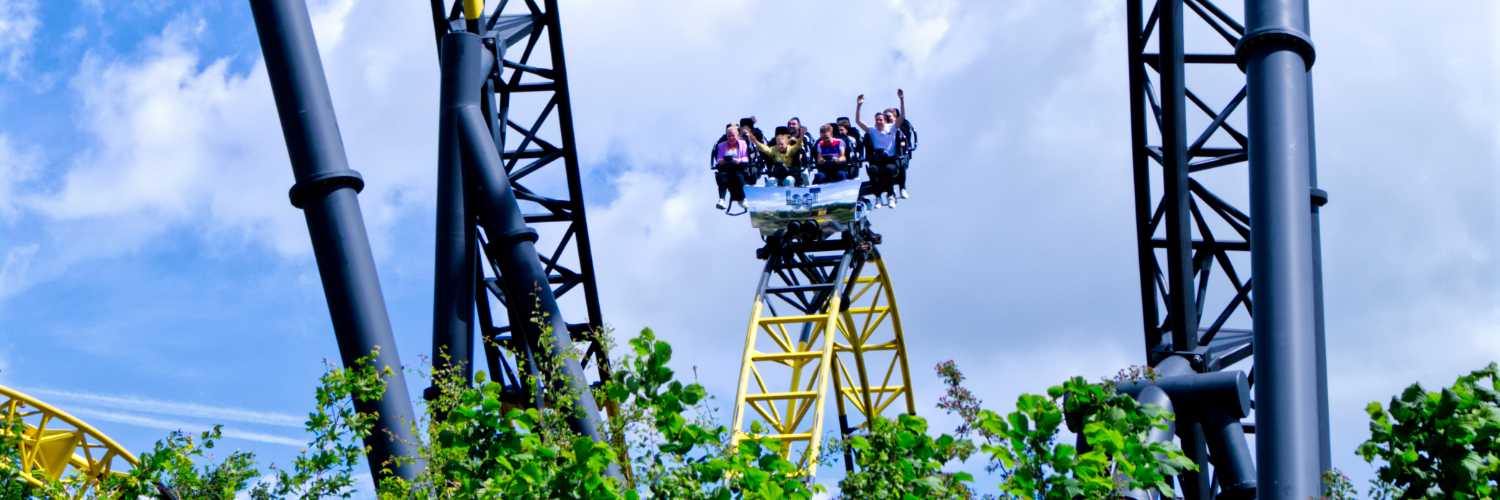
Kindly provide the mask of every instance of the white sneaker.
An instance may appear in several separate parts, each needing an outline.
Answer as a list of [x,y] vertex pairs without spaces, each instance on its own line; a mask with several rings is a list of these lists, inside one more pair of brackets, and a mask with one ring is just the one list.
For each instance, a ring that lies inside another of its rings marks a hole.
[[887,197],[887,208],[895,208],[897,205],[897,196],[892,195],[892,196]]
[[909,192],[904,188],[898,188],[898,197],[901,199],[905,199],[909,198]]
[[741,213],[748,212],[748,208],[744,205],[743,201],[738,201],[740,202],[733,202],[737,204],[738,204],[739,207],[741,211]]
[[726,209],[727,205],[726,200],[722,198],[718,200],[716,204],[716,208],[721,209]]

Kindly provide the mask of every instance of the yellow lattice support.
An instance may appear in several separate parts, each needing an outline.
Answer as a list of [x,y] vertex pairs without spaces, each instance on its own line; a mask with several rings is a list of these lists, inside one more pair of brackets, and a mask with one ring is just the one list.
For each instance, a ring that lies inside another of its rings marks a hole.
[[4,424],[0,431],[6,438],[13,438],[19,433],[20,477],[34,486],[43,486],[45,482],[61,482],[72,495],[80,498],[86,496],[106,474],[118,474],[138,464],[136,457],[96,429],[81,420],[21,392],[0,385],[0,413]]
[[[872,416],[886,415],[898,400],[905,404],[897,406],[909,414],[915,414],[914,395],[910,385],[909,368],[899,310],[888,272],[882,260],[874,259],[865,264],[863,272],[847,285],[850,290],[848,307],[843,311],[839,325],[841,341],[835,344],[835,375],[840,419],[852,430],[863,429]],[[855,412],[846,412],[845,405],[854,407]]]
[[[847,433],[862,429],[871,416],[884,414],[899,399],[905,412],[915,412],[899,312],[886,268],[877,257],[859,265],[846,257],[839,266],[852,266],[829,275],[843,277],[844,283],[832,283],[814,312],[792,310],[786,315],[776,315],[764,284],[753,302],[736,398],[732,445],[751,437],[783,440],[782,454],[799,465],[810,476],[816,473],[824,426],[824,416],[830,379],[834,387],[841,430]],[[760,432],[754,432],[750,426],[759,424]]]

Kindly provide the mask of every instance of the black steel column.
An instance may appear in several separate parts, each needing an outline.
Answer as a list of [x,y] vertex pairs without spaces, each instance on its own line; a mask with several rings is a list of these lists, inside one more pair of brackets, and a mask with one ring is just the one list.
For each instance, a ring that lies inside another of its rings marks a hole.
[[[376,368],[394,370],[386,382],[386,391],[378,401],[353,401],[360,413],[379,412],[376,426],[366,440],[370,470],[377,482],[386,475],[384,463],[393,458],[416,459],[415,439],[410,430],[415,420],[357,198],[364,181],[349,168],[305,4],[299,0],[250,0],[296,182],[290,193],[292,204],[304,211],[342,360],[346,367],[354,365],[356,360],[378,349]],[[396,476],[413,479],[420,466],[409,461],[389,465]]]
[[[478,63],[484,56],[484,47],[478,43],[443,43],[440,50],[442,69],[439,118],[438,167],[433,326],[433,361],[435,370],[456,369],[466,384],[472,380],[476,271],[474,226],[467,207],[464,166],[460,149],[458,107],[465,98],[461,93],[465,91],[478,92],[473,83],[485,78]],[[474,64],[461,64],[465,59],[474,60]],[[437,396],[429,389],[428,398]]]
[[1311,217],[1313,253],[1317,360],[1319,418],[1320,434],[1323,438],[1320,448],[1320,469],[1326,471],[1332,469],[1330,442],[1330,422],[1327,391],[1328,387],[1327,374],[1326,340],[1324,318],[1323,286],[1321,256],[1321,235],[1319,216],[1320,208],[1328,202],[1327,193],[1318,188],[1316,166],[1315,119],[1314,115],[1311,76],[1309,71],[1308,94],[1309,145],[1312,152],[1309,168],[1309,183],[1312,188],[1312,213]]
[[[1175,417],[1174,431],[1178,437],[1184,456],[1199,466],[1198,471],[1183,471],[1177,478],[1179,488],[1184,498],[1190,500],[1208,500],[1213,498],[1212,469],[1204,430],[1197,416],[1187,410],[1186,405],[1174,405]],[[1174,355],[1164,359],[1154,367],[1159,378],[1186,377],[1196,373],[1187,358],[1179,355]]]
[[[474,207],[488,240],[488,254],[497,261],[513,333],[532,345],[545,349],[552,357],[550,371],[574,407],[569,421],[576,431],[597,441],[603,441],[603,433],[596,403],[588,386],[578,359],[566,355],[574,348],[567,324],[561,313],[534,245],[538,234],[526,224],[480,106],[480,90],[488,71],[478,54],[482,52],[480,37],[469,33],[450,33],[444,36],[443,46],[446,54],[450,45],[469,44],[474,47],[464,51],[476,55],[455,61],[445,61],[445,74],[451,71],[458,75],[473,75],[474,79],[457,82],[453,100],[444,103],[458,119],[459,141],[465,167],[464,174],[477,188]],[[531,320],[538,315],[542,318],[541,328]],[[449,68],[450,64],[468,66],[463,68]]]
[[[596,286],[592,281],[594,276],[590,237],[587,229],[587,221],[576,147],[568,147],[563,153],[564,166],[570,174],[567,178],[569,198],[572,203],[571,212],[573,216],[580,274],[589,277],[585,298],[591,328],[601,328],[603,324],[596,324],[602,317]],[[569,91],[557,0],[545,0],[549,45],[556,92],[558,130],[562,144],[575,145],[574,130],[572,119],[570,95]],[[601,377],[607,377],[607,365],[600,363]],[[607,361],[607,352],[600,358]]]
[[1254,318],[1258,483],[1265,498],[1307,498],[1321,495],[1319,452],[1327,436],[1322,433],[1319,419],[1317,286],[1311,179],[1313,157],[1309,76],[1314,53],[1308,34],[1308,14],[1306,0],[1246,0],[1246,33],[1236,52],[1247,76],[1249,97],[1249,149],[1253,268],[1257,279],[1252,294],[1257,309]]
[[1146,80],[1144,63],[1141,59],[1147,39],[1143,26],[1141,2],[1137,0],[1128,0],[1127,5],[1127,45],[1129,70],[1132,172],[1135,195],[1134,214],[1137,236],[1137,251],[1146,359],[1150,360],[1154,350],[1161,342],[1161,329],[1156,323],[1159,313],[1155,283],[1156,260],[1151,242],[1153,236],[1151,191],[1147,135],[1147,116],[1145,102]]
[[1160,76],[1162,117],[1161,128],[1165,218],[1167,250],[1168,326],[1172,336],[1172,350],[1180,352],[1190,351],[1198,347],[1198,322],[1194,282],[1195,273],[1192,255],[1192,231],[1189,207],[1189,177],[1186,126],[1186,93],[1183,39],[1183,0],[1160,0],[1158,4],[1159,24],[1158,33],[1160,57],[1158,67]]

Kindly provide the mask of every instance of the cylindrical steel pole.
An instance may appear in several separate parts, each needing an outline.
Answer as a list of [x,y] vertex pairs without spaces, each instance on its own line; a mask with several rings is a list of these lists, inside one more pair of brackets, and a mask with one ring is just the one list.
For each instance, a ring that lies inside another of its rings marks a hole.
[[[1147,442],[1156,443],[1169,443],[1175,438],[1175,429],[1176,411],[1167,393],[1156,385],[1146,385],[1133,397],[1143,405],[1149,405],[1158,407],[1174,415],[1174,421],[1168,423],[1167,428],[1153,429],[1147,433]],[[1121,497],[1139,500],[1148,500],[1159,498],[1159,493],[1142,489],[1126,491]],[[1084,449],[1080,445],[1079,450]]]
[[[1326,471],[1332,468],[1330,443],[1331,439],[1327,389],[1327,355],[1324,316],[1320,214],[1321,207],[1327,203],[1327,193],[1318,187],[1315,137],[1316,133],[1314,109],[1312,103],[1312,93],[1309,89],[1308,95],[1309,129],[1309,145],[1313,154],[1309,168],[1310,185],[1313,191],[1311,222],[1312,226],[1314,270],[1315,313],[1316,329],[1319,419],[1321,435],[1324,436],[1320,448],[1320,469]],[[1312,88],[1310,71],[1308,89]]]
[[[251,0],[251,5],[296,182],[290,193],[292,205],[303,208],[342,360],[346,367],[377,350],[376,369],[391,369],[395,374],[387,379],[385,392],[378,401],[353,401],[360,413],[379,412],[375,428],[365,440],[371,473],[377,481],[386,476],[385,469],[403,478],[414,478],[420,466],[414,462],[416,441],[410,430],[415,419],[357,199],[364,182],[348,165],[305,3],[300,0]],[[390,458],[406,459],[387,465]]]
[[[476,41],[466,38],[457,43],[442,43],[439,123],[437,200],[432,351],[435,372],[451,370],[466,383],[471,382],[473,370],[473,319],[475,312],[475,234],[472,218],[467,209],[465,180],[459,136],[458,107],[467,97],[461,94],[466,91],[477,91],[472,83],[484,79],[479,63],[463,64],[465,60],[482,61],[484,46]],[[433,389],[429,389],[428,398],[436,397]]]
[[1220,490],[1214,500],[1254,499],[1257,493],[1256,471],[1240,420],[1241,415],[1231,414],[1223,408],[1204,409],[1200,419],[1210,453],[1213,458],[1214,471]]
[[1305,498],[1321,496],[1320,448],[1327,436],[1322,433],[1319,417],[1316,262],[1314,250],[1311,173],[1313,157],[1310,104],[1309,71],[1315,56],[1308,32],[1307,0],[1246,0],[1247,32],[1236,52],[1247,76],[1252,244],[1252,263],[1256,277],[1252,295],[1256,308],[1254,318],[1258,484],[1263,498]]
[[[1197,471],[1183,471],[1177,478],[1183,498],[1190,500],[1210,500],[1212,496],[1212,483],[1209,471],[1210,461],[1204,431],[1197,418],[1185,405],[1176,405],[1174,431],[1178,437],[1184,455],[1200,467]],[[1172,377],[1188,375],[1196,373],[1189,360],[1181,355],[1173,355],[1164,359],[1154,367],[1160,380]],[[1179,0],[1164,0],[1170,2]]]

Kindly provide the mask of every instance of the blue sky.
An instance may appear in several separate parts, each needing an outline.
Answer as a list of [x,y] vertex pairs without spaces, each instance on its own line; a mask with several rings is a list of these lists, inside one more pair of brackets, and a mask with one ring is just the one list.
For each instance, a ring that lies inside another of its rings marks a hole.
[[[924,142],[907,204],[875,214],[906,321],[920,409],[931,409],[939,393],[930,366],[951,358],[967,369],[977,393],[996,408],[1071,375],[1103,376],[1141,359],[1127,140],[1123,7],[1114,2],[871,1],[818,3],[770,27],[756,16],[792,8],[792,1],[662,2],[583,0],[562,2],[577,127],[606,321],[623,334],[650,325],[677,347],[680,372],[692,373],[723,401],[732,397],[746,311],[759,267],[752,256],[758,240],[745,220],[718,217],[701,151],[726,121],[752,112],[769,124],[795,114],[814,122],[851,114],[856,93],[884,107],[902,86]],[[144,449],[167,428],[222,422],[235,432],[231,445],[286,463],[324,361],[337,355],[301,215],[285,201],[291,176],[247,7],[241,2],[0,1],[0,383],[37,393],[81,415],[133,449]],[[1332,201],[1322,216],[1336,463],[1358,479],[1370,473],[1351,453],[1366,432],[1361,407],[1416,380],[1435,385],[1500,356],[1500,196],[1500,4],[1478,0],[1426,3],[1315,1],[1312,22],[1319,55],[1314,69],[1320,178]],[[369,182],[361,197],[402,358],[415,367],[429,348],[436,66],[426,6],[419,2],[312,1],[316,28],[351,163]],[[939,429],[953,422],[928,410]],[[840,50],[816,57],[829,40]]]

